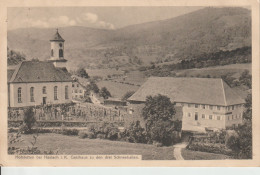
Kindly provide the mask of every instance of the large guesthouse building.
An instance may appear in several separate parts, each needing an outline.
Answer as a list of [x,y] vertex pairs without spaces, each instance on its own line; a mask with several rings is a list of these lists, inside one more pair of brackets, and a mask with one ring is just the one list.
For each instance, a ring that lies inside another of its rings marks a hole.
[[245,101],[221,79],[215,78],[183,78],[161,77],[151,77],[144,83],[136,93],[131,96],[128,100],[133,111],[133,115],[140,113],[147,96],[154,96],[159,94],[168,96],[171,100],[176,105],[177,117],[182,120],[182,130],[197,131],[205,131],[206,128],[213,129],[222,129],[236,125],[236,126],[242,123],[242,118],[244,105]]
[[16,108],[17,107],[36,106],[34,105],[54,104],[67,103],[71,102],[72,96],[71,98],[72,84],[73,80],[68,72],[66,68],[66,64],[67,60],[64,57],[64,39],[62,38],[57,29],[57,31],[53,37],[50,41],[51,45],[51,58],[47,61],[22,61],[19,65],[13,66],[8,67],[8,106]]

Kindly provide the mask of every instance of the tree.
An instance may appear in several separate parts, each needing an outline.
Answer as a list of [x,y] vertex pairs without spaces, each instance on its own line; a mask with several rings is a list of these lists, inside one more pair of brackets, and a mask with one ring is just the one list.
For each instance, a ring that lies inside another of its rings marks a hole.
[[95,93],[99,93],[99,89],[95,82],[93,81],[92,80],[88,86],[87,84],[87,92],[93,91]]
[[242,159],[251,159],[252,157],[252,94],[249,94],[247,98],[246,97],[246,102],[245,107],[246,109],[243,115],[244,120],[244,124],[235,129],[238,135],[238,140],[236,144],[236,146],[239,148],[234,150],[235,152],[235,158]]
[[111,95],[109,91],[108,91],[106,87],[102,87],[99,93],[101,97],[102,96],[105,100],[106,99],[109,97],[111,97]]
[[159,94],[159,95],[153,97],[149,95],[146,99],[145,106],[142,111],[142,115],[145,120],[145,123],[146,131],[152,142],[153,141],[158,142],[163,144],[164,145],[169,145],[173,144],[173,139],[174,131],[176,131],[176,129],[174,126],[173,118],[175,113],[174,105],[173,105],[168,97]]
[[129,91],[125,93],[121,99],[121,100],[125,101],[135,93],[135,91]]
[[25,57],[26,56],[18,52],[12,50],[8,48],[7,49],[7,61],[8,65],[16,65],[20,63],[21,62],[26,60]]
[[25,109],[24,112],[23,124],[20,129],[21,132],[24,133],[30,133],[32,132],[32,128],[36,121],[35,117],[34,116],[33,108],[31,107],[29,107]]
[[241,83],[242,84],[248,86],[248,88],[250,88],[251,90],[252,86],[252,77],[249,72],[248,70],[245,70],[241,75],[239,79],[239,80]]
[[243,114],[243,119],[247,121],[250,121],[251,123],[252,119],[252,94],[250,93],[245,100],[246,102],[244,106],[245,108],[245,112]]
[[89,76],[85,69],[84,68],[80,68],[76,71],[76,75],[78,75],[80,77],[85,78],[89,78]]

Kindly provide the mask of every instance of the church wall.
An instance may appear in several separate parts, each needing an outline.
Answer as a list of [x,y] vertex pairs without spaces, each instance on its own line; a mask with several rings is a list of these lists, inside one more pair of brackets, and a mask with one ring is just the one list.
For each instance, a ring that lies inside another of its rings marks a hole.
[[[43,102],[43,97],[46,97],[46,103],[49,104],[54,104],[67,103],[71,102],[72,96],[72,92],[71,94],[72,88],[72,82],[42,82],[40,83],[14,83],[10,84],[10,94],[9,92],[10,100],[10,107],[23,107],[28,106],[41,105]],[[21,87],[22,89],[22,102],[18,104],[18,88]],[[34,102],[31,102],[30,95],[30,88],[34,86]],[[57,86],[58,88],[57,94],[58,100],[54,100],[54,86]],[[66,84],[68,87],[68,99],[65,99],[65,88]],[[43,90],[42,90],[45,85],[47,94],[43,94]]]

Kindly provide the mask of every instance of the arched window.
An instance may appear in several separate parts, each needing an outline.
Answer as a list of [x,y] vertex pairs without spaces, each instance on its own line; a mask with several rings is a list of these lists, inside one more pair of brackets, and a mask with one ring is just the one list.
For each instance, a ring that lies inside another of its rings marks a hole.
[[63,57],[63,50],[61,49],[59,49],[59,57]]
[[18,89],[18,103],[22,103],[22,88],[20,86]]
[[58,100],[57,94],[58,88],[56,85],[54,88],[54,100]]
[[53,57],[54,56],[54,52],[52,48],[51,50],[51,56]]
[[42,89],[42,93],[45,94],[47,94],[46,90],[46,86],[45,85]]
[[30,101],[32,102],[36,101],[34,99],[34,87],[31,87],[30,90]]
[[69,99],[68,94],[68,86],[65,86],[65,99]]

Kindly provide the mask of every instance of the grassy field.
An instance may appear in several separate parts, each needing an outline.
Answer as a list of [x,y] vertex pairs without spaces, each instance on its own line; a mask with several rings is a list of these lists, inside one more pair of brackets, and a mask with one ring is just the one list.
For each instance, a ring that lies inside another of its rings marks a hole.
[[[37,139],[36,147],[43,151],[47,151],[51,150],[54,151],[58,151],[58,154],[73,155],[133,155],[142,155],[142,158],[146,160],[174,160],[173,151],[173,147],[157,147],[153,145],[141,144],[124,142],[114,141],[95,139],[81,139],[76,136],[66,136],[58,134],[40,134]],[[23,142],[18,143],[11,145],[14,146],[27,148],[27,146],[31,146],[31,142],[33,139],[33,135],[22,135]]]
[[249,70],[250,73],[252,73],[251,66],[253,65],[250,63],[248,64],[234,64],[222,66],[209,67],[205,68],[197,69],[191,69],[176,71],[177,75],[187,75],[185,76],[190,77],[192,76],[197,77],[198,75],[202,76],[206,76],[209,75],[212,77],[222,77],[220,76],[229,74],[236,78],[238,78],[244,70]]
[[101,81],[97,83],[97,84],[99,88],[106,87],[109,91],[111,93],[112,97],[119,98],[121,98],[126,92],[131,91],[138,91],[136,90],[140,87],[137,86],[125,84],[109,81]]
[[182,149],[182,155],[185,160],[218,160],[229,159],[229,157],[225,155],[219,154],[209,153],[205,152],[193,151],[185,149]]

